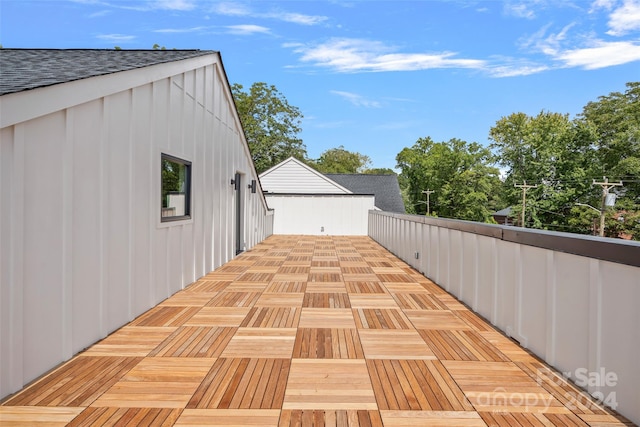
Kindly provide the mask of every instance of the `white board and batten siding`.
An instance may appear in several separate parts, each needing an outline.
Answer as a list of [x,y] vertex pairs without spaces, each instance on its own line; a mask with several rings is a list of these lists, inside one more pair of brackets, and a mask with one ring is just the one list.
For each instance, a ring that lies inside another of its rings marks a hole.
[[[235,192],[229,181],[239,172],[246,184],[257,178],[218,53],[1,96],[0,171],[0,398],[13,392],[131,320],[235,256]],[[160,172],[162,152],[192,162],[191,220],[166,223],[160,221],[161,191]],[[272,233],[273,216],[260,192],[252,194],[245,184],[242,193],[243,246],[250,248]]]

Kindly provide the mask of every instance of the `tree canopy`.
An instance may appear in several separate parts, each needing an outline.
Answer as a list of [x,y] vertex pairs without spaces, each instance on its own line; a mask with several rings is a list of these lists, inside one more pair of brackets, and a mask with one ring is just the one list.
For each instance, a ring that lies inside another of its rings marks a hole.
[[368,156],[355,152],[348,151],[342,145],[337,148],[329,149],[323,152],[320,156],[313,164],[314,168],[320,172],[325,173],[341,173],[350,174],[363,173],[367,170],[366,168],[372,163]]
[[453,139],[447,142],[435,142],[429,137],[418,139],[412,147],[403,149],[396,157],[397,164],[401,171],[402,182],[406,182],[408,186],[408,198],[416,213],[426,213],[426,200],[423,191],[434,191],[430,198],[430,213],[439,216],[484,222],[490,220],[491,214],[499,202],[500,192],[499,170],[492,165],[492,156],[490,150],[476,143],[470,143],[457,139]]
[[292,156],[302,161],[306,160],[306,148],[302,140],[297,136],[301,131],[301,122],[303,115],[297,107],[290,105],[282,93],[280,93],[274,85],[268,85],[263,82],[255,82],[248,91],[244,91],[244,87],[237,83],[232,85],[232,91],[236,105],[258,174]]

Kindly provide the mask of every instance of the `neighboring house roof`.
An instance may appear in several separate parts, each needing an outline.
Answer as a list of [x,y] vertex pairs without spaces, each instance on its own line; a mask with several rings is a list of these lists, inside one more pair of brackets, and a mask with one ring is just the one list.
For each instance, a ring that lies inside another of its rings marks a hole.
[[0,52],[0,95],[8,94],[103,75],[202,56],[218,52],[212,51],[188,50],[118,50],[112,49],[106,50],[84,49],[14,49],[2,48]]
[[509,216],[511,213],[512,208],[511,207],[507,207],[492,214],[492,216]]
[[327,177],[357,194],[375,194],[375,206],[383,211],[401,213],[406,213],[399,185],[398,180],[396,175],[381,175],[359,174],[325,174]]
[[262,188],[266,193],[287,194],[349,194],[353,192],[348,189],[300,161],[291,157],[259,175]]

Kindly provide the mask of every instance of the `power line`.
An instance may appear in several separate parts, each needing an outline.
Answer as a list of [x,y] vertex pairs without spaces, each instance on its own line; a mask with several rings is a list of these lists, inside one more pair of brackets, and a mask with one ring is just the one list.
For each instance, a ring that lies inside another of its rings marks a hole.
[[610,189],[616,186],[623,186],[623,183],[621,181],[618,183],[609,183],[608,178],[603,176],[604,182],[596,182],[594,178],[592,185],[598,185],[602,187],[602,197],[600,215],[600,223],[599,236],[604,237],[605,218],[605,214],[606,202],[607,196]]

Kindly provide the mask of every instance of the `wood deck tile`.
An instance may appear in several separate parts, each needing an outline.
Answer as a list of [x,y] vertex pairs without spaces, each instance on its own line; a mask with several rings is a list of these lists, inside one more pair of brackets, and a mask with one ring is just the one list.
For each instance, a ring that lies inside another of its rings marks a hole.
[[391,359],[434,360],[436,357],[429,347],[425,343],[419,334],[414,330],[384,330],[384,331],[365,329],[360,329],[359,334],[366,359]]
[[186,407],[190,409],[278,409],[282,407],[286,383],[291,363],[290,359],[279,359],[219,358],[215,363],[194,394]]
[[302,410],[313,409],[373,409],[377,409],[372,386],[364,360],[354,359],[293,359],[292,361],[282,409],[298,409]]
[[265,306],[274,307],[299,307],[302,303],[304,296],[305,298],[305,293],[270,293],[264,292],[256,302],[255,305],[257,307]]
[[224,326],[235,327],[240,326],[251,309],[247,307],[204,307],[184,324],[187,326]]
[[405,310],[404,312],[413,324],[416,329],[428,329],[447,330],[451,329],[460,330],[468,330],[472,329],[469,325],[450,311],[440,310]]
[[216,359],[190,358],[156,358],[144,359],[96,400],[91,406],[96,407],[135,407],[158,408],[184,408],[191,397],[213,364]]
[[141,327],[129,326],[125,326],[92,346],[83,355],[98,356],[118,356],[141,357],[146,356],[177,329],[177,327],[144,327],[141,331]]
[[4,403],[8,406],[45,406],[74,407],[87,406],[100,396],[144,358],[136,357],[96,356],[81,356],[73,359]]
[[235,333],[236,328],[230,327],[190,326],[185,326],[177,329],[151,352],[148,356],[173,357],[198,357],[209,358],[218,357]]
[[281,281],[279,282],[275,281],[270,284],[265,290],[265,292],[276,293],[304,293],[306,290],[306,280],[304,281]]
[[447,361],[442,361],[444,365],[479,413],[484,411],[523,412],[543,412],[570,413],[569,409],[564,406],[548,392],[512,362]]
[[302,304],[303,307],[324,308],[351,308],[351,304],[347,293],[329,293],[311,292],[305,294]]
[[66,426],[85,409],[81,407],[47,407],[25,406],[0,406],[0,424],[4,427],[25,426],[25,420],[29,420],[28,423],[31,426]]
[[353,316],[351,309],[346,309],[332,308],[328,309],[320,308],[303,308],[300,318],[299,328],[356,328]]
[[364,356],[358,332],[354,329],[322,328],[299,328],[297,332],[296,339],[293,351],[293,358],[324,359],[362,359]]
[[261,296],[261,292],[236,292],[226,290],[228,291],[220,292],[209,301],[205,306],[212,307],[252,307]]
[[367,364],[373,385],[378,406],[382,410],[411,410],[422,411],[426,410],[449,411],[470,411],[474,409],[456,383],[439,361],[435,360],[373,360],[368,359]]
[[229,358],[291,358],[292,353],[296,336],[296,328],[239,328],[226,347],[220,357]]
[[199,280],[181,292],[190,293],[209,293],[222,291],[226,289],[232,282],[231,281],[213,280],[208,280],[204,278]]
[[178,306],[158,306],[143,314],[130,323],[131,326],[181,326],[190,318],[201,309],[198,307],[188,306],[184,307]]
[[349,298],[352,308],[389,308],[398,309],[399,307],[396,301],[391,294],[349,294]]
[[280,418],[280,410],[276,409],[184,409],[174,426],[205,426],[216,427],[223,426],[227,427],[234,426],[277,426]]
[[478,413],[473,411],[414,411],[382,410],[380,412],[385,427],[420,427],[424,426],[437,427],[488,427]]
[[490,361],[508,361],[509,359],[480,335],[477,331],[467,330],[419,330],[420,334],[424,340],[437,356],[441,360],[467,360]]
[[128,408],[106,407],[90,407],[86,409],[67,426],[71,427],[92,426],[105,426],[138,425],[164,427],[173,426],[181,412],[181,409],[159,408]]
[[301,310],[299,307],[254,307],[249,312],[244,320],[240,325],[242,327],[267,328],[294,328],[298,326]]
[[201,293],[187,292],[187,290],[182,290],[172,296],[161,303],[160,306],[194,306],[201,307],[205,306],[208,302],[218,294],[218,292],[203,292]]
[[280,418],[279,427],[310,426],[318,426],[335,427],[339,426],[360,427],[382,427],[383,425],[379,411],[371,410],[283,410]]
[[362,329],[414,329],[407,317],[403,314],[401,310],[394,308],[353,308],[353,315],[357,328]]
[[230,292],[263,292],[270,283],[264,282],[242,282],[236,281],[238,282],[233,282],[228,285],[225,291]]
[[407,310],[447,310],[447,307],[435,296],[431,294],[421,292],[419,293],[401,293],[395,292],[393,296],[401,308]]
[[341,293],[347,292],[344,282],[324,283],[326,282],[308,282],[306,288],[306,293],[318,292],[322,292],[322,293],[326,292]]
[[347,292],[351,293],[378,294],[387,294],[387,290],[377,279],[372,281],[345,281],[345,284]]

